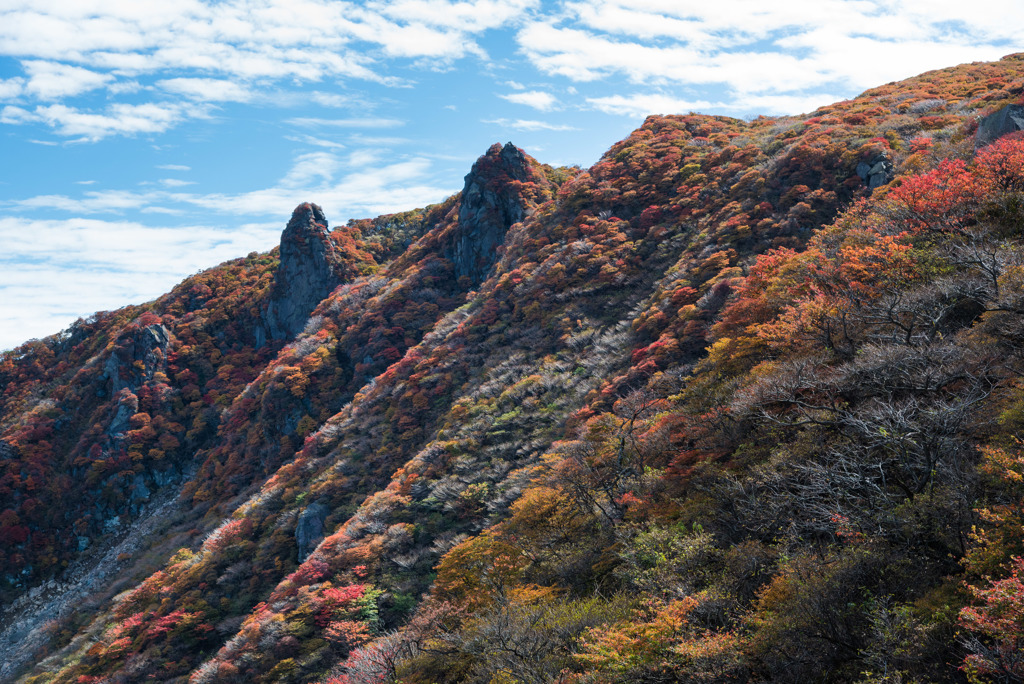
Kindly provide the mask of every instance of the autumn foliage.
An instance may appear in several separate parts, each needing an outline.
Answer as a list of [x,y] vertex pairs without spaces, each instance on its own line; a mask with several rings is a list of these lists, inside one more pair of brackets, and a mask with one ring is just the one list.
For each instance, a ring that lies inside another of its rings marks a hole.
[[307,682],[356,683],[704,681],[1014,681],[1021,678],[1024,534],[1022,345],[1024,341],[1024,136],[1010,134],[975,150],[977,120],[1024,96],[1024,60],[1015,57],[924,74],[797,117],[653,116],[588,169],[546,167],[510,146],[495,145],[476,162],[462,192],[429,207],[316,230],[329,247],[333,290],[311,310],[304,330],[284,340],[270,335],[282,253],[252,254],[195,275],[153,303],[95,315],[48,339],[33,340],[0,356],[0,588],[5,606],[50,579],[73,582],[85,566],[100,569],[90,594],[47,624],[27,623],[17,650],[0,634],[0,648],[25,682]]

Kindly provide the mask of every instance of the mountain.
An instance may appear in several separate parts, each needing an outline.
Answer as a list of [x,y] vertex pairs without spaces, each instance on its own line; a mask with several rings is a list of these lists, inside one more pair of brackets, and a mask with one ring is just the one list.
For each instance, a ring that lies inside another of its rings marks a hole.
[[311,682],[1010,681],[1024,676],[1024,564],[1022,340],[1024,329],[1024,54],[927,73],[797,117],[652,116],[589,169],[546,167],[511,144],[492,146],[471,168],[462,191],[434,206],[333,227],[315,203],[297,206],[275,251],[240,258],[193,276],[153,303],[94,315],[49,338],[31,341],[0,357],[0,680],[25,682]]

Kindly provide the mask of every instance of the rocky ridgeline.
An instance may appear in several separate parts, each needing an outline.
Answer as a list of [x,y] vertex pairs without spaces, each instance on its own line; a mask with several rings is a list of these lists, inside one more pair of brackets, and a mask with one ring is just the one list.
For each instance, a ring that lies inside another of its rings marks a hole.
[[304,203],[296,207],[289,222],[282,234],[280,246],[280,260],[270,297],[262,313],[263,328],[256,331],[258,347],[268,339],[291,339],[302,330],[311,312],[342,280],[336,269],[337,259],[334,246],[329,237],[328,222],[321,208],[316,204]]
[[524,152],[509,142],[503,146],[495,144],[475,162],[465,180],[458,217],[459,225],[453,245],[447,250],[446,256],[453,261],[456,278],[467,277],[474,284],[483,281],[497,257],[498,251],[509,228],[526,217],[528,209],[528,197],[524,190],[524,184],[547,185],[547,181],[536,171]]

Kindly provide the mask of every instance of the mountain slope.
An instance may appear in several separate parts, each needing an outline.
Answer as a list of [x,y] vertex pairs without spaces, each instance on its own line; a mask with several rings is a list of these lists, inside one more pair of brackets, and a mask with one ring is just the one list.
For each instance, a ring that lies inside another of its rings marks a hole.
[[[983,575],[1006,576],[1020,543],[1016,445],[1020,155],[1012,113],[1024,90],[1024,60],[1014,55],[996,63],[964,65],[878,88],[804,117],[744,121],[699,115],[652,117],[587,171],[545,168],[511,145],[493,147],[472,167],[463,192],[439,205],[330,230],[315,204],[297,208],[277,254],[247,257],[195,276],[155,303],[106,314],[4,355],[2,392],[5,598],[4,677],[31,681],[317,681],[334,668],[341,681],[460,681],[814,679],[866,680],[881,671],[908,678],[957,679],[962,660],[981,675],[1013,668],[1011,632],[995,623]],[[94,578],[93,614],[60,609],[53,595],[84,595],[80,576]],[[129,520],[145,520],[147,534],[111,556]],[[957,616],[972,598],[958,588],[967,579],[983,608]],[[957,621],[973,640],[956,641]]]

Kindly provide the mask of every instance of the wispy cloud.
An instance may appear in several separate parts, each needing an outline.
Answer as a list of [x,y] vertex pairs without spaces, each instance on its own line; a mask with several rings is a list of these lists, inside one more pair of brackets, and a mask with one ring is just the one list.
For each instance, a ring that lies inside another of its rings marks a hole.
[[[729,0],[703,4],[626,0],[567,2],[561,14],[536,15],[517,33],[521,51],[540,72],[585,84],[622,77],[635,85],[694,90],[714,86],[731,94],[732,100],[722,104],[734,110],[743,109],[742,101],[762,96],[777,109],[789,109],[812,92],[849,92],[912,75],[939,65],[982,59],[995,59],[1020,44],[1016,29],[1024,20],[1024,5],[999,1],[985,2],[985,11],[971,11],[961,3],[936,3],[923,0],[889,3],[872,0],[797,0],[781,3]],[[594,96],[590,104],[621,113],[624,106],[612,96]]]
[[340,108],[354,105],[353,98],[335,93],[331,93],[319,91],[314,91],[308,95],[310,100],[324,107]]
[[25,93],[40,100],[51,101],[77,95],[103,87],[115,78],[110,74],[100,73],[83,68],[62,63],[36,60],[22,61],[23,67],[30,77],[24,88]]
[[802,95],[760,95],[740,97],[727,101],[691,100],[661,93],[641,93],[636,94],[586,98],[587,106],[604,113],[639,118],[652,114],[684,114],[696,111],[717,111],[741,114],[757,113],[767,115],[776,115],[806,113],[840,99],[836,96],[827,93]]
[[41,100],[54,100],[81,94],[101,87],[115,79],[111,74],[102,74],[58,62],[32,59],[22,62],[22,66],[29,75],[29,80],[25,87],[25,93]]
[[276,243],[282,224],[251,224],[227,230],[201,225],[174,227],[156,227],[139,223],[78,218],[63,220],[42,220],[0,217],[0,234],[5,236],[5,249],[0,258],[0,349],[12,347],[27,339],[55,333],[81,316],[152,299],[167,291],[187,274],[254,250],[264,251]]
[[305,134],[299,135],[286,136],[287,140],[311,146],[337,150],[345,148],[344,144],[334,141]]
[[555,108],[558,104],[558,100],[554,96],[547,92],[541,91],[525,91],[499,95],[501,98],[513,103],[525,105],[541,111],[549,111]]
[[399,119],[385,118],[374,118],[370,117],[329,119],[319,118],[298,117],[287,119],[286,123],[302,127],[313,128],[321,127],[332,128],[390,128],[402,126],[405,122]]
[[229,80],[206,78],[175,78],[157,81],[156,85],[166,91],[184,96],[194,100],[205,102],[247,102],[253,99],[254,93],[247,88]]
[[235,216],[286,216],[294,206],[304,201],[317,202],[336,220],[381,214],[429,204],[449,195],[458,188],[440,186],[432,181],[432,161],[425,157],[397,158],[385,149],[363,148],[343,156],[333,149],[299,154],[286,173],[270,187],[238,193],[195,193],[181,190],[193,183],[176,179],[161,179],[157,181],[165,189],[84,191],[80,196],[49,194],[0,203],[0,208],[18,212],[42,210],[63,212],[74,215],[118,215],[130,211],[173,214],[199,209]]
[[[265,101],[285,91],[331,80],[403,85],[405,81],[388,73],[390,60],[412,60],[429,67],[442,68],[465,56],[487,57],[476,40],[482,33],[518,19],[539,7],[539,0],[399,0],[392,2],[353,3],[330,0],[189,0],[157,7],[119,3],[14,0],[6,5],[0,28],[0,55],[18,59],[24,74],[0,81],[0,102],[38,105],[22,109],[35,115],[4,116],[6,125],[49,124],[57,134],[95,141],[109,136],[162,131],[198,113],[194,110],[176,108],[169,97],[184,97],[202,103]],[[64,101],[101,88],[113,99],[108,112],[83,112]],[[147,123],[127,123],[117,108],[126,106],[147,107],[174,114],[163,118],[140,113]],[[350,97],[317,90],[307,98],[322,107],[343,107],[351,103]],[[43,104],[66,106],[63,110],[47,111]],[[134,94],[132,102],[120,99]]]
[[10,101],[19,97],[22,93],[24,89],[25,79],[16,77],[14,78],[0,80],[0,101]]
[[94,141],[114,135],[154,134],[163,132],[186,118],[204,118],[208,111],[200,106],[189,106],[172,103],[151,103],[135,104],[115,103],[101,112],[87,111],[61,104],[38,106],[31,110],[13,106],[4,107],[0,112],[0,123],[11,124],[44,123],[60,135]]
[[706,110],[720,104],[706,101],[692,101],[661,94],[635,94],[633,95],[618,95],[602,97],[587,98],[587,103],[595,109],[610,114],[630,116],[641,116],[649,114],[683,114],[699,110]]
[[576,130],[573,126],[556,124],[535,120],[514,119],[500,118],[498,119],[484,120],[483,122],[499,126],[503,128],[522,131],[563,131]]

